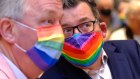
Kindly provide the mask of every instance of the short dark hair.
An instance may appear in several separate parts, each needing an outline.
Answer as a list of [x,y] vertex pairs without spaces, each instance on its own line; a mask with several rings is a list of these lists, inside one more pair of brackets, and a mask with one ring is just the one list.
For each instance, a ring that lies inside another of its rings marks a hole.
[[76,7],[80,2],[84,2],[88,4],[91,9],[93,14],[96,19],[100,21],[100,17],[99,12],[97,9],[96,4],[94,1],[95,0],[63,0],[63,9],[68,9]]

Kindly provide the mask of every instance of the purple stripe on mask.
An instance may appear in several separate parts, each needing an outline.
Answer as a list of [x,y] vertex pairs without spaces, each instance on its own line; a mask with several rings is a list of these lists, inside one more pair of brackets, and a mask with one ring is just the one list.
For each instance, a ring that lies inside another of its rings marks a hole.
[[31,58],[38,67],[44,71],[48,69],[48,66],[42,59],[35,50],[36,49],[32,48],[31,49],[27,51],[27,55]]

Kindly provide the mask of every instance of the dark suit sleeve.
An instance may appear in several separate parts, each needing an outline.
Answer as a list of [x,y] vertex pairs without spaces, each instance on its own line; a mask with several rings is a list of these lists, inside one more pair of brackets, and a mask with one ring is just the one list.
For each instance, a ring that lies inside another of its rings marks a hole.
[[[48,72],[50,73],[45,72],[41,77],[41,78],[38,79],[66,79],[62,74],[57,71],[57,69],[50,69]],[[54,66],[53,68],[55,68]]]
[[86,74],[83,70],[76,67],[71,64],[62,57],[60,57],[59,61],[51,68],[46,71],[40,79],[91,79],[89,75]]
[[38,79],[66,79],[64,75],[61,71],[59,67],[57,67],[58,65],[57,64],[53,66],[53,67],[46,71],[44,73],[41,77],[41,78]]

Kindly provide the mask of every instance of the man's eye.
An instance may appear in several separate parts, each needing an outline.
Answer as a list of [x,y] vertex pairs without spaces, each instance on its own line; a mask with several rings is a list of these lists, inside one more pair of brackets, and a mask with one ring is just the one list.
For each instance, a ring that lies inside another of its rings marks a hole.
[[79,28],[85,28],[92,27],[94,25],[91,23],[85,23],[80,25],[79,24]]
[[67,33],[72,32],[72,29],[63,29],[64,33]]
[[48,20],[49,25],[50,24],[54,24],[55,22],[55,20]]
[[55,20],[51,19],[49,20],[42,20],[40,23],[40,25],[54,25],[55,24]]
[[94,25],[91,23],[86,23],[82,26],[86,27],[90,27]]

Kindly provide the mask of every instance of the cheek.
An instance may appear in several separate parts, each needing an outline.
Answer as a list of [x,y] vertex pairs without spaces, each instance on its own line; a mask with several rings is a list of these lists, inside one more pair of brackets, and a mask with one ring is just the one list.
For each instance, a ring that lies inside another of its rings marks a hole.
[[100,31],[102,30],[98,27],[97,27],[93,30],[96,31]]
[[95,24],[94,32],[95,31],[101,31],[101,29],[99,25],[100,24]]
[[21,28],[23,29],[18,29],[16,35],[16,43],[20,45],[22,47],[26,49],[26,50],[32,47],[37,41],[37,36],[36,31],[31,30],[26,28]]

